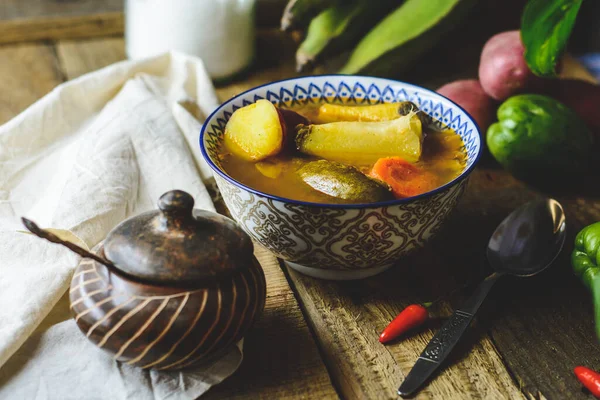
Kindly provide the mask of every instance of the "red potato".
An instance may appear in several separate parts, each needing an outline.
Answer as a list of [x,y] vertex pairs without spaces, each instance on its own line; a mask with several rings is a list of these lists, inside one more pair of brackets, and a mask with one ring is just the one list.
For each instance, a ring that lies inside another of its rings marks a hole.
[[482,134],[485,134],[490,124],[494,121],[496,108],[497,104],[483,89],[479,81],[475,80],[461,80],[449,83],[437,89],[437,92],[455,102],[465,109],[475,120],[481,129]]
[[496,100],[502,101],[515,94],[519,93],[541,84],[542,79],[534,75],[529,69],[523,56],[525,49],[522,43],[519,30],[504,32],[497,34],[488,40],[484,46],[481,55],[479,69],[479,79],[483,88],[487,94]]
[[311,123],[308,119],[292,110],[282,108],[278,108],[279,115],[281,120],[285,127],[284,148],[290,149],[295,147],[296,126],[301,125],[308,125]]
[[303,116],[291,110],[282,108],[278,108],[280,115],[285,122],[287,126],[287,128],[293,130],[298,124],[306,125],[310,124],[309,120]]

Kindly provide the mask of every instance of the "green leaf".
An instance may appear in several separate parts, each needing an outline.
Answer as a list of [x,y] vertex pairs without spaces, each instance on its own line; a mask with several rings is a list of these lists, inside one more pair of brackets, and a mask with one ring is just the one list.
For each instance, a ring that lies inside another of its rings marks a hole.
[[521,37],[526,50],[524,57],[531,71],[536,75],[543,77],[553,77],[557,76],[556,65],[565,48],[572,31],[577,15],[583,0],[530,0],[524,10],[521,25]]

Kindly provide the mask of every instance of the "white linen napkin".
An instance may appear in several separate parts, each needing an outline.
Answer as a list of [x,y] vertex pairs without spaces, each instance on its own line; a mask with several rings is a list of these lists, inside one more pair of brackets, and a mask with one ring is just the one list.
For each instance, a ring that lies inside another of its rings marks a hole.
[[219,104],[201,60],[176,53],[170,53],[142,61],[124,61],[63,84],[0,128],[0,399],[194,399],[232,374],[243,360],[241,344],[212,365],[183,372],[162,372],[146,371],[114,362],[110,356],[87,341],[70,317],[65,293],[79,258],[66,249],[22,232],[21,215],[30,218],[43,227],[61,229],[73,234],[91,248],[105,237],[109,230],[126,218],[154,208],[160,195],[171,189],[182,189],[193,195],[198,208],[215,210],[203,181],[211,177],[210,170],[200,156],[197,140],[201,124],[189,112],[206,115]]

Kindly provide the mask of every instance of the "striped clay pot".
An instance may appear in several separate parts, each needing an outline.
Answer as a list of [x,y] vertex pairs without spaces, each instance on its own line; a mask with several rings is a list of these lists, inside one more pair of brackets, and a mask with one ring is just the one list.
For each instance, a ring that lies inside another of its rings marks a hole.
[[[71,310],[78,326],[91,342],[112,354],[115,360],[131,365],[159,370],[171,370],[187,368],[217,357],[239,341],[262,312],[266,297],[266,285],[263,271],[252,253],[251,241],[246,234],[229,219],[206,211],[195,210],[194,217],[209,234],[203,240],[208,242],[208,248],[197,248],[199,252],[210,252],[214,241],[226,239],[233,242],[237,236],[244,247],[249,243],[250,254],[224,254],[228,248],[239,246],[239,243],[228,244],[216,251],[223,259],[215,259],[213,254],[194,254],[191,260],[198,264],[196,268],[180,271],[174,266],[153,271],[159,279],[152,281],[152,273],[147,273],[143,280],[131,275],[135,270],[120,271],[89,259],[83,259],[78,266],[72,279],[70,291]],[[146,232],[138,233],[132,238],[134,244],[121,247],[139,254],[132,254],[130,260],[142,259],[139,253],[149,257],[142,246],[135,246],[136,240],[146,240],[145,244],[151,243],[150,250],[156,252],[167,247],[174,239],[168,235],[175,235],[171,230],[162,243],[156,243],[156,239]],[[158,211],[136,217],[149,226],[158,226],[162,217]],[[103,244],[93,249],[95,253],[112,261]],[[178,248],[165,262],[181,259],[185,249]],[[201,232],[192,232],[190,242],[185,237],[182,241],[188,248]],[[113,241],[123,232],[120,226],[111,232]],[[226,262],[235,264],[235,268],[218,268]],[[125,221],[126,230],[132,227],[132,223]],[[203,271],[209,271],[211,276],[203,276]],[[225,229],[226,235],[218,229]]]

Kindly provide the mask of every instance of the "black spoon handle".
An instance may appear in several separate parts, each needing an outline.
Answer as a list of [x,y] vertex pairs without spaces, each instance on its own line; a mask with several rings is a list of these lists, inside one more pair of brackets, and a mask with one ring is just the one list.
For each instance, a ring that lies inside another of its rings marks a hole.
[[409,396],[415,392],[435,371],[451,352],[473,320],[474,316],[486,297],[493,285],[502,274],[494,273],[486,278],[478,287],[474,293],[464,305],[459,309],[455,310],[453,314],[444,324],[437,333],[430,341],[398,390],[400,396]]
[[24,225],[30,232],[39,237],[47,240],[53,243],[59,244],[66,247],[77,254],[85,258],[90,258],[110,268],[116,268],[114,264],[108,260],[88,251],[77,245],[68,241],[62,239],[52,233],[51,232],[41,228],[34,222],[26,218],[22,217],[22,221]]

